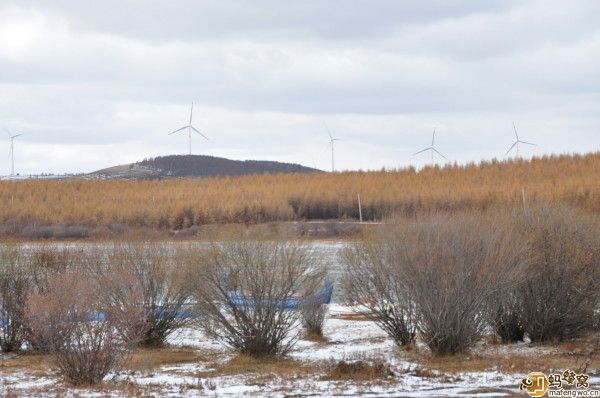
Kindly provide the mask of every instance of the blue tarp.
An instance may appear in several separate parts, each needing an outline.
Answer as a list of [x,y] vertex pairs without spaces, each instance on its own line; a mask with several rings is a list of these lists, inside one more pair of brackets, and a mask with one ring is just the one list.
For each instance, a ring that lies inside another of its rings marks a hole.
[[[328,281],[322,289],[312,298],[307,298],[309,300],[314,300],[322,304],[329,304],[331,300],[333,289],[333,283]],[[257,303],[255,299],[245,297],[236,291],[231,291],[229,294],[229,298],[234,305],[237,306],[251,307],[257,305]],[[280,300],[276,303],[278,308],[291,309],[298,309],[301,303],[306,298],[297,297],[290,297],[285,299]]]
[[[311,298],[322,304],[329,304],[331,300],[333,289],[333,282],[327,281],[322,289]],[[236,291],[231,291],[228,293],[230,301],[236,306],[251,307],[256,305],[256,301],[245,297]],[[291,297],[286,299],[280,300],[277,303],[278,308],[289,309],[298,309],[301,303],[304,298],[296,297]],[[198,318],[199,314],[197,310],[193,308],[183,309],[177,312],[176,317],[178,319]],[[84,317],[86,321],[105,321],[107,317],[105,313],[97,311],[92,311]],[[163,312],[159,306],[156,310],[157,317],[160,317]],[[6,319],[0,317],[0,328],[4,326]]]

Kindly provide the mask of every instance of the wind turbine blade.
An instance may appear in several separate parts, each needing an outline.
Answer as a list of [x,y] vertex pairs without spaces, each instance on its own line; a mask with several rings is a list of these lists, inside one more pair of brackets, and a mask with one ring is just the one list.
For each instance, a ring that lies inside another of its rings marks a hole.
[[26,133],[21,133],[11,136],[11,138],[15,138],[23,135]]
[[506,153],[505,156],[507,155],[516,147],[517,143],[516,141],[509,149]]
[[431,146],[433,149],[434,145],[435,139],[436,130],[434,127],[432,138],[432,142]]
[[427,148],[413,154],[412,156],[413,156],[423,153],[432,149],[430,146],[429,148]]
[[169,135],[171,135],[183,130],[189,127],[190,126],[184,126],[168,134]]
[[194,105],[192,101],[191,106],[190,114],[189,125],[193,124],[192,123],[193,109],[193,107]]
[[432,147],[431,149],[440,156],[442,157],[449,162],[451,161],[440,152],[436,149]]
[[5,131],[9,138],[12,138],[12,136],[9,130],[5,128],[2,129]]
[[195,127],[191,126],[190,126],[192,130],[193,130],[198,134],[205,138],[207,141],[208,139],[208,138],[198,130]]
[[512,122],[515,135],[515,136],[517,140],[518,142],[519,140],[519,139],[515,123],[513,122],[515,121]]
[[529,142],[523,141],[518,141],[521,143],[534,146],[537,146],[537,144]]
[[324,122],[325,127],[327,132],[329,136],[331,141],[333,141],[333,137],[329,129],[327,124]]

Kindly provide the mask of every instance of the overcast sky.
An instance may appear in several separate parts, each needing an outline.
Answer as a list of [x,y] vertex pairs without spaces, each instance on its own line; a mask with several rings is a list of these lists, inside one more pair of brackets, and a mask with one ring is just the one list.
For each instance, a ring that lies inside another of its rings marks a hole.
[[[523,156],[557,153],[597,151],[600,147],[600,0],[509,0],[505,1],[455,0],[306,0],[302,1],[164,0],[82,0],[0,1],[0,126],[26,134],[15,141],[17,173],[84,172],[154,156],[187,153],[187,134],[166,135],[188,122],[190,102],[195,102],[194,125],[210,138],[193,137],[193,153],[240,159],[262,159],[294,162],[325,169],[331,167],[326,126],[341,140],[336,145],[336,166],[342,169],[375,169],[410,165],[421,166],[430,161],[428,155],[411,156],[415,152],[430,145],[432,129],[437,128],[436,146],[451,160],[461,163],[502,157],[514,139],[513,120],[523,140],[539,143],[539,147],[523,148]],[[9,173],[9,141],[2,131],[0,138],[0,175]]]

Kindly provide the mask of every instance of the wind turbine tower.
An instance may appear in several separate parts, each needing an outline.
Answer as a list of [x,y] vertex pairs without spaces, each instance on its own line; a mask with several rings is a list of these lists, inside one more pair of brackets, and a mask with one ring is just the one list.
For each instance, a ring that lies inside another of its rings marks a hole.
[[10,143],[9,156],[11,159],[11,174],[9,175],[14,176],[15,174],[14,170],[15,168],[15,161],[14,146],[14,142],[15,138],[16,138],[23,135],[24,133],[15,134],[11,134],[6,128],[5,131],[10,139]]
[[189,147],[189,153],[191,156],[192,152],[192,131],[193,131],[201,136],[207,140],[209,139],[192,125],[193,112],[193,108],[194,104],[192,102],[191,107],[189,121],[188,125],[186,125],[168,134],[172,135],[176,133],[187,129],[188,133]]
[[516,158],[519,158],[519,144],[524,144],[533,146],[537,146],[538,145],[530,142],[520,140],[519,136],[518,135],[516,127],[514,121],[513,123],[513,127],[516,140],[508,150],[505,155],[505,156],[509,155],[512,150],[516,148]]
[[431,152],[431,162],[432,168],[434,165],[434,154],[437,154],[449,162],[450,160],[446,157],[440,152],[436,149],[435,144],[436,131],[434,127],[431,144],[431,146],[424,149],[413,154],[413,156],[429,151]]
[[332,172],[336,171],[335,170],[334,151],[334,145],[336,141],[340,141],[342,139],[333,137],[327,125],[325,125],[328,134],[330,138],[329,143],[330,146],[331,144],[331,158]]

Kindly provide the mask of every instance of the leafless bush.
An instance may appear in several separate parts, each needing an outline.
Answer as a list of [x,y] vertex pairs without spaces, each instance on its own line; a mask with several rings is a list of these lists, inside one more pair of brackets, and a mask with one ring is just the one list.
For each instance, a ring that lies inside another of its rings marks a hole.
[[525,333],[522,323],[522,309],[519,294],[520,284],[515,284],[515,286],[510,287],[504,291],[499,291],[490,297],[486,310],[489,324],[500,338],[503,343],[510,343],[523,341]]
[[579,373],[587,373],[589,368],[594,360],[600,355],[600,334],[596,333],[593,339],[591,344],[590,344],[588,353],[585,355],[583,360],[577,371]]
[[61,249],[52,246],[40,245],[32,249],[27,261],[31,270],[31,274],[33,279],[34,291],[38,293],[44,293],[48,288],[48,277],[76,269],[82,265],[86,260],[87,256],[80,250],[75,250]]
[[487,326],[484,312],[487,302],[496,292],[504,291],[515,283],[527,262],[527,248],[507,226],[497,220],[488,220],[484,218],[464,216],[453,218],[435,218],[409,228],[404,240],[402,262],[406,268],[405,278],[419,311],[419,328],[423,338],[435,355],[452,354],[466,350],[481,336]]
[[[35,293],[30,296],[26,311],[31,330],[37,341],[49,344],[44,350],[53,355],[58,371],[67,382],[77,385],[98,383],[111,371],[117,369],[127,357],[136,342],[129,333],[122,332],[129,329],[132,322],[138,322],[139,314],[134,310],[126,312],[102,305],[98,294],[97,285],[89,276],[79,272],[69,272],[64,274],[51,276],[48,280],[48,290],[44,293]],[[126,334],[129,339],[123,339]]]
[[239,241],[235,243],[215,244],[201,260],[202,266],[196,268],[196,296],[201,316],[201,325],[208,334],[213,336],[240,352],[255,357],[270,356],[284,354],[289,351],[298,338],[296,328],[300,320],[300,313],[286,308],[295,293],[307,297],[312,295],[321,284],[323,279],[323,271],[312,266],[310,253],[302,246],[297,244],[276,242],[272,243]]
[[[59,249],[55,247],[42,245],[33,248],[27,259],[27,268],[30,273],[32,281],[31,290],[28,294],[46,294],[49,290],[49,281],[52,277],[76,270],[81,269],[81,265],[87,261],[87,255],[80,251],[72,251],[65,249]],[[28,349],[41,354],[49,354],[50,342],[45,340],[47,336],[46,334],[35,333],[29,322],[26,322],[25,333],[24,338],[28,345]],[[23,300],[24,305],[27,300]]]
[[0,338],[0,348],[5,352],[17,351],[21,348],[25,334],[26,325],[25,322],[25,304],[27,297],[31,290],[33,282],[29,268],[25,266],[21,249],[16,246],[2,246],[0,249],[0,327],[1,331]]
[[191,293],[189,288],[189,284],[185,283],[182,269],[172,262],[167,251],[163,246],[153,243],[131,243],[115,247],[107,260],[107,266],[95,265],[93,269],[102,288],[105,304],[117,308],[126,309],[133,306],[138,307],[142,312],[143,316],[138,325],[130,324],[133,328],[132,333],[137,336],[141,331],[143,336],[140,343],[145,346],[160,346],[164,345],[168,337],[187,322],[185,315],[186,306]]
[[518,224],[532,249],[532,262],[528,269],[525,282],[519,292],[519,298],[522,309],[521,322],[531,341],[540,341],[563,340],[579,336],[586,330],[593,327],[593,321],[599,304],[600,278],[600,229],[598,223],[590,216],[585,216],[565,207],[556,207],[543,206],[530,209],[518,218]]
[[400,346],[406,347],[414,343],[417,327],[417,319],[416,306],[414,300],[403,276],[403,265],[398,248],[398,244],[405,236],[396,228],[387,228],[376,242],[357,242],[342,253],[345,261],[344,288],[346,300],[359,306],[361,314],[373,320]]
[[323,338],[323,329],[327,312],[327,305],[322,302],[319,298],[313,296],[301,301],[300,305],[300,309],[302,317],[302,323],[308,338]]
[[365,315],[372,317],[400,345],[410,344],[413,340],[417,329],[433,353],[437,355],[452,354],[466,350],[481,336],[487,325],[483,314],[488,299],[496,292],[512,284],[525,262],[525,248],[506,227],[499,223],[488,222],[484,219],[466,216],[451,218],[433,216],[413,224],[392,224],[383,229],[376,242],[365,242],[354,245],[345,255],[348,264],[345,282],[347,297],[352,301],[364,303],[373,300],[373,306],[365,306]]

